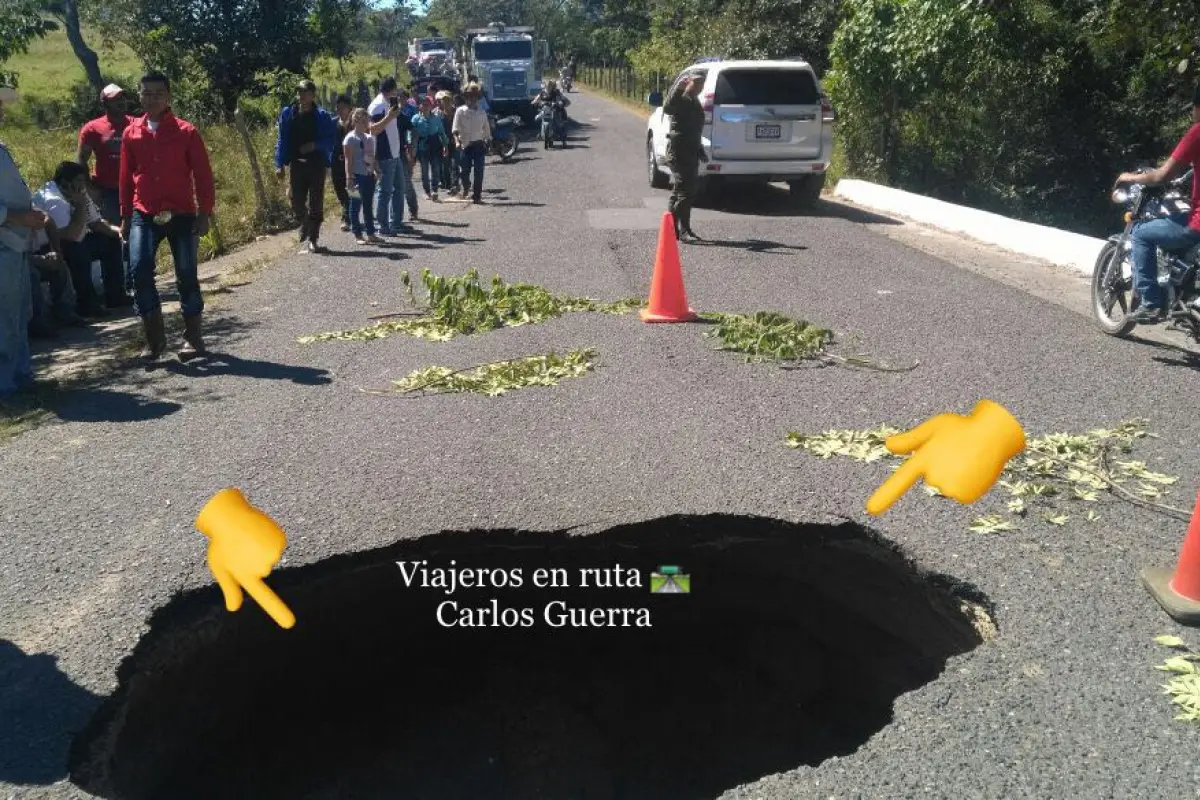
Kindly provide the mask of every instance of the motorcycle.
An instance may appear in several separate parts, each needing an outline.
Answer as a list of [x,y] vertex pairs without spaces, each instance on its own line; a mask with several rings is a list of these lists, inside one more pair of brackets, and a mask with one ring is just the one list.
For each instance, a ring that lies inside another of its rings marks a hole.
[[510,161],[517,152],[519,141],[516,130],[522,123],[520,116],[510,116],[498,120],[494,115],[488,115],[492,125],[493,136],[489,145],[488,154],[498,156],[504,163]]
[[562,87],[564,92],[571,92],[573,84],[573,78],[569,72],[565,69],[560,72],[560,84]]
[[541,125],[541,136],[544,143],[544,148],[548,149],[552,147],[554,139],[559,139],[563,147],[566,148],[567,136],[567,120],[565,105],[561,100],[556,102],[544,104],[539,111],[537,118]]
[[[1150,187],[1140,184],[1134,184],[1114,190],[1111,201],[1126,208],[1124,231],[1108,238],[1096,261],[1092,281],[1092,305],[1097,324],[1107,335],[1124,337],[1138,324],[1127,317],[1141,304],[1133,283],[1132,235],[1135,224],[1188,212],[1193,171],[1189,169],[1185,174],[1163,186]],[[1181,254],[1157,251],[1158,281],[1166,295],[1168,329],[1184,331],[1200,344],[1200,244]],[[1114,316],[1114,306],[1120,304],[1120,316]]]

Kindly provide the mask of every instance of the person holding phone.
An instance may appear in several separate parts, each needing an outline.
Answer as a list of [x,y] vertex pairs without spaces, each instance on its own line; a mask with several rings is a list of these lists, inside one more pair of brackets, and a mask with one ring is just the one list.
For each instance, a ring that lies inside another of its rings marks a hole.
[[407,177],[406,150],[411,121],[402,111],[397,80],[393,77],[388,77],[381,83],[380,92],[368,109],[371,121],[369,132],[376,137],[376,159],[379,169],[380,178],[376,192],[375,219],[383,236],[396,236],[404,231],[403,215],[407,189]]

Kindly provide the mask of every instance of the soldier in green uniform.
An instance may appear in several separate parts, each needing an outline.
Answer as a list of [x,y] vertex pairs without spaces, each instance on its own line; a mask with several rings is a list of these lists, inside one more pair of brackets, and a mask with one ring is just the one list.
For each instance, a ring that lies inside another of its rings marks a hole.
[[673,189],[668,208],[674,216],[677,239],[699,239],[690,226],[691,211],[697,188],[699,163],[709,161],[703,150],[701,139],[704,122],[704,111],[697,98],[703,86],[703,76],[694,76],[684,80],[674,88],[665,102],[663,110],[671,119],[666,152],[668,165],[672,173]]

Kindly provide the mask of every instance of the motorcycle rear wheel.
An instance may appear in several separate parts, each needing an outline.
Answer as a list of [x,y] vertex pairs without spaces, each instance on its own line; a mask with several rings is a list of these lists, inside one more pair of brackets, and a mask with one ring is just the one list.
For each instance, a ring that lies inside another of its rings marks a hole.
[[[1129,319],[1129,314],[1138,307],[1139,300],[1132,286],[1132,280],[1123,278],[1120,252],[1116,242],[1107,241],[1096,260],[1092,278],[1091,296],[1093,314],[1097,324],[1104,333],[1116,337],[1126,337],[1137,324]],[[1114,316],[1113,312],[1118,310],[1119,305],[1119,316]]]

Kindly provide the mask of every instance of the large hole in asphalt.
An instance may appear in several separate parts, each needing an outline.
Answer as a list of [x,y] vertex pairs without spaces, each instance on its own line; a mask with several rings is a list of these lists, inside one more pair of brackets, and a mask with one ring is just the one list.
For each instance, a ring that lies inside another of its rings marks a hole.
[[[947,576],[920,574],[896,547],[857,525],[797,525],[759,517],[667,517],[584,536],[561,532],[487,531],[444,533],[272,574],[267,580],[298,616],[295,629],[280,630],[249,597],[240,612],[228,613],[215,586],[180,596],[154,615],[149,632],[119,669],[119,685],[72,747],[70,770],[74,783],[104,798],[587,798],[706,798],[764,776],[851,753],[891,720],[894,698],[937,678],[949,658],[975,648],[992,629],[985,599]],[[522,571],[522,588],[445,590],[406,585],[398,561],[447,568],[453,560],[458,568]],[[466,609],[491,609],[493,597],[510,620],[527,608],[531,627],[442,627],[438,605],[452,599],[459,613],[441,612],[451,622]],[[563,615],[619,608],[645,609],[652,627],[637,627],[638,612],[607,619],[630,627],[553,627]],[[651,593],[649,573],[672,564],[690,576],[690,593]],[[603,588],[580,587],[581,570],[617,567],[623,584],[638,574],[639,587]],[[570,588],[536,588],[533,583],[538,568],[565,570]]]

